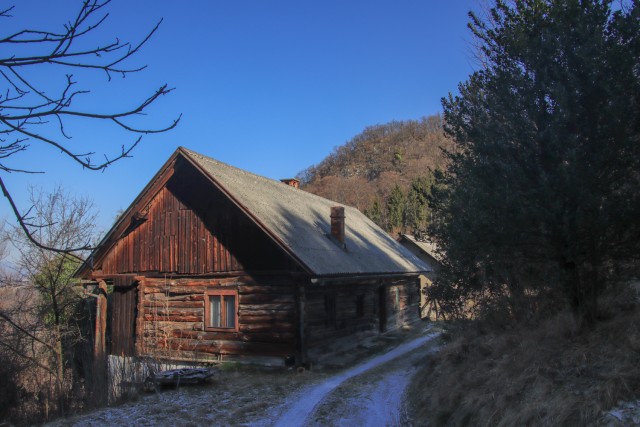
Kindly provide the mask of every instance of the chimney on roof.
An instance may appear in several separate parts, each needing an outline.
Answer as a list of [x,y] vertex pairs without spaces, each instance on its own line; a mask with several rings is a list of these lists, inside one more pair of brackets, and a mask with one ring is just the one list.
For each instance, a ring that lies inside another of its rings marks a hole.
[[299,188],[300,182],[298,179],[294,178],[287,178],[285,179],[281,179],[280,181],[287,185],[291,186],[295,188]]
[[344,207],[340,206],[331,207],[331,236],[338,240],[341,244],[345,244],[345,220]]

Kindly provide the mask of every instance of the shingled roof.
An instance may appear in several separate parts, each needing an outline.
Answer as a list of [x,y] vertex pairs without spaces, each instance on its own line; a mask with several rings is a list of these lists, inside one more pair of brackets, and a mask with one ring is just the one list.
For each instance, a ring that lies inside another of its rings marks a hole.
[[[191,164],[235,203],[275,241],[314,277],[356,275],[383,275],[421,273],[431,270],[429,266],[396,241],[354,207],[345,206],[345,244],[341,245],[331,236],[330,211],[337,203],[286,184],[245,171],[187,149],[179,147],[123,214],[103,239],[90,258],[90,263],[96,262],[104,256],[126,227],[139,204],[153,196],[153,192],[157,191],[168,171],[172,169],[178,159],[182,158]],[[85,264],[75,273],[79,276],[88,273],[89,264]]]
[[318,276],[365,274],[415,273],[429,271],[429,267],[355,208],[345,206],[345,248],[330,237],[330,208],[338,203],[293,187],[234,167],[181,147],[177,150],[187,157],[275,238],[284,245],[312,272]]

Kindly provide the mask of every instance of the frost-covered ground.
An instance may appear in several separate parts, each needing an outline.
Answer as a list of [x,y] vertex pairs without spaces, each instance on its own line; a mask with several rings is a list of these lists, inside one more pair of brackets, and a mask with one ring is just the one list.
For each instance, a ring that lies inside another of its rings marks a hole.
[[[424,347],[438,335],[434,333],[414,339],[390,351],[335,375],[317,384],[304,388],[281,408],[262,421],[256,421],[257,425],[293,426],[300,425],[384,426],[400,424],[402,408],[403,396],[415,368],[414,363],[417,355],[407,358],[407,354],[417,349],[423,350],[417,353],[421,356],[428,350]],[[348,382],[362,375],[359,381]],[[375,372],[370,371],[383,366]],[[323,406],[328,410],[323,411]]]
[[141,396],[137,401],[54,422],[52,426],[189,426],[203,425],[298,426],[332,425],[339,426],[381,426],[405,424],[409,421],[403,413],[404,392],[419,363],[427,353],[434,350],[433,340],[438,334],[432,333],[427,335],[421,335],[382,354],[360,363],[344,371],[332,373],[312,371],[300,375],[293,372],[266,372],[259,370],[241,369],[223,372],[211,384]]
[[598,423],[599,426],[608,427],[615,427],[640,426],[640,399],[639,401],[627,402],[620,402],[618,406],[604,413]]

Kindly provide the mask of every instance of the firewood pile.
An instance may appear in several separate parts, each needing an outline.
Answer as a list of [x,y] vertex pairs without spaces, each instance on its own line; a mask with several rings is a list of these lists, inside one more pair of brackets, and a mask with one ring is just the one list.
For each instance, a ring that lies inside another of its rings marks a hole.
[[146,381],[158,385],[173,385],[177,386],[185,384],[198,384],[207,380],[215,374],[215,370],[206,368],[184,368],[180,369],[176,369],[158,372],[149,376]]

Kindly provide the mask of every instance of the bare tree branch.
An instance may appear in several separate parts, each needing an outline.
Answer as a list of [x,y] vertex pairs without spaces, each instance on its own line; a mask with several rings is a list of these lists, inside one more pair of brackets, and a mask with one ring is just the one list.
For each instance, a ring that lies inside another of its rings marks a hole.
[[[110,36],[106,41],[101,33],[107,26],[109,14],[105,11],[112,0],[83,0],[78,10],[70,20],[59,29],[27,28],[0,37],[0,47],[4,47],[0,56],[0,82],[4,82],[0,98],[0,172],[39,173],[44,171],[22,169],[11,165],[11,159],[15,154],[33,149],[36,143],[52,147],[84,168],[96,171],[103,171],[111,164],[127,157],[140,142],[142,135],[166,132],[178,125],[181,115],[164,126],[154,127],[139,126],[136,119],[145,114],[148,108],[160,98],[174,90],[165,84],[153,91],[150,96],[131,107],[105,113],[81,108],[74,108],[74,101],[81,97],[91,96],[91,90],[80,86],[80,82],[73,72],[78,71],[80,77],[93,72],[104,72],[109,83],[114,73],[124,76],[144,70],[146,65],[128,65],[159,29],[162,18],[138,42],[132,43]],[[120,152],[114,155],[87,150],[83,152],[71,146],[68,140],[72,137],[66,125],[67,120],[80,121],[89,124],[100,122],[110,124],[113,128],[141,135],[130,144],[121,146]],[[20,213],[4,182],[0,178],[0,186],[12,209],[20,227],[32,243],[44,249],[45,245],[33,237],[33,228]],[[45,79],[39,81],[30,70],[49,65],[55,71]],[[12,7],[0,11],[0,18],[11,19],[16,10]],[[79,247],[61,250],[65,253],[88,250],[88,246],[80,245]],[[61,82],[57,87],[54,79],[59,70]],[[100,156],[102,161],[94,162],[93,156]],[[51,247],[56,253],[61,251]],[[89,44],[97,47],[87,48]]]
[[34,357],[27,355],[20,351],[12,345],[4,342],[5,341],[0,340],[0,345],[10,351],[14,353],[21,358],[29,361],[48,372],[51,368],[41,363]]
[[35,341],[45,346],[50,349],[53,349],[49,344],[43,341],[22,327],[16,322],[7,315],[4,312],[0,311],[0,317],[10,324],[14,328],[30,338]]
[[8,200],[20,227],[24,232],[25,235],[30,242],[37,247],[42,249],[57,253],[65,254],[74,258],[81,262],[85,262],[83,258],[74,254],[74,252],[87,251],[93,249],[90,244],[82,245],[77,247],[65,248],[60,248],[44,244],[35,239],[25,220],[25,216],[21,215],[5,185],[1,177],[0,179],[0,187],[5,197]]

